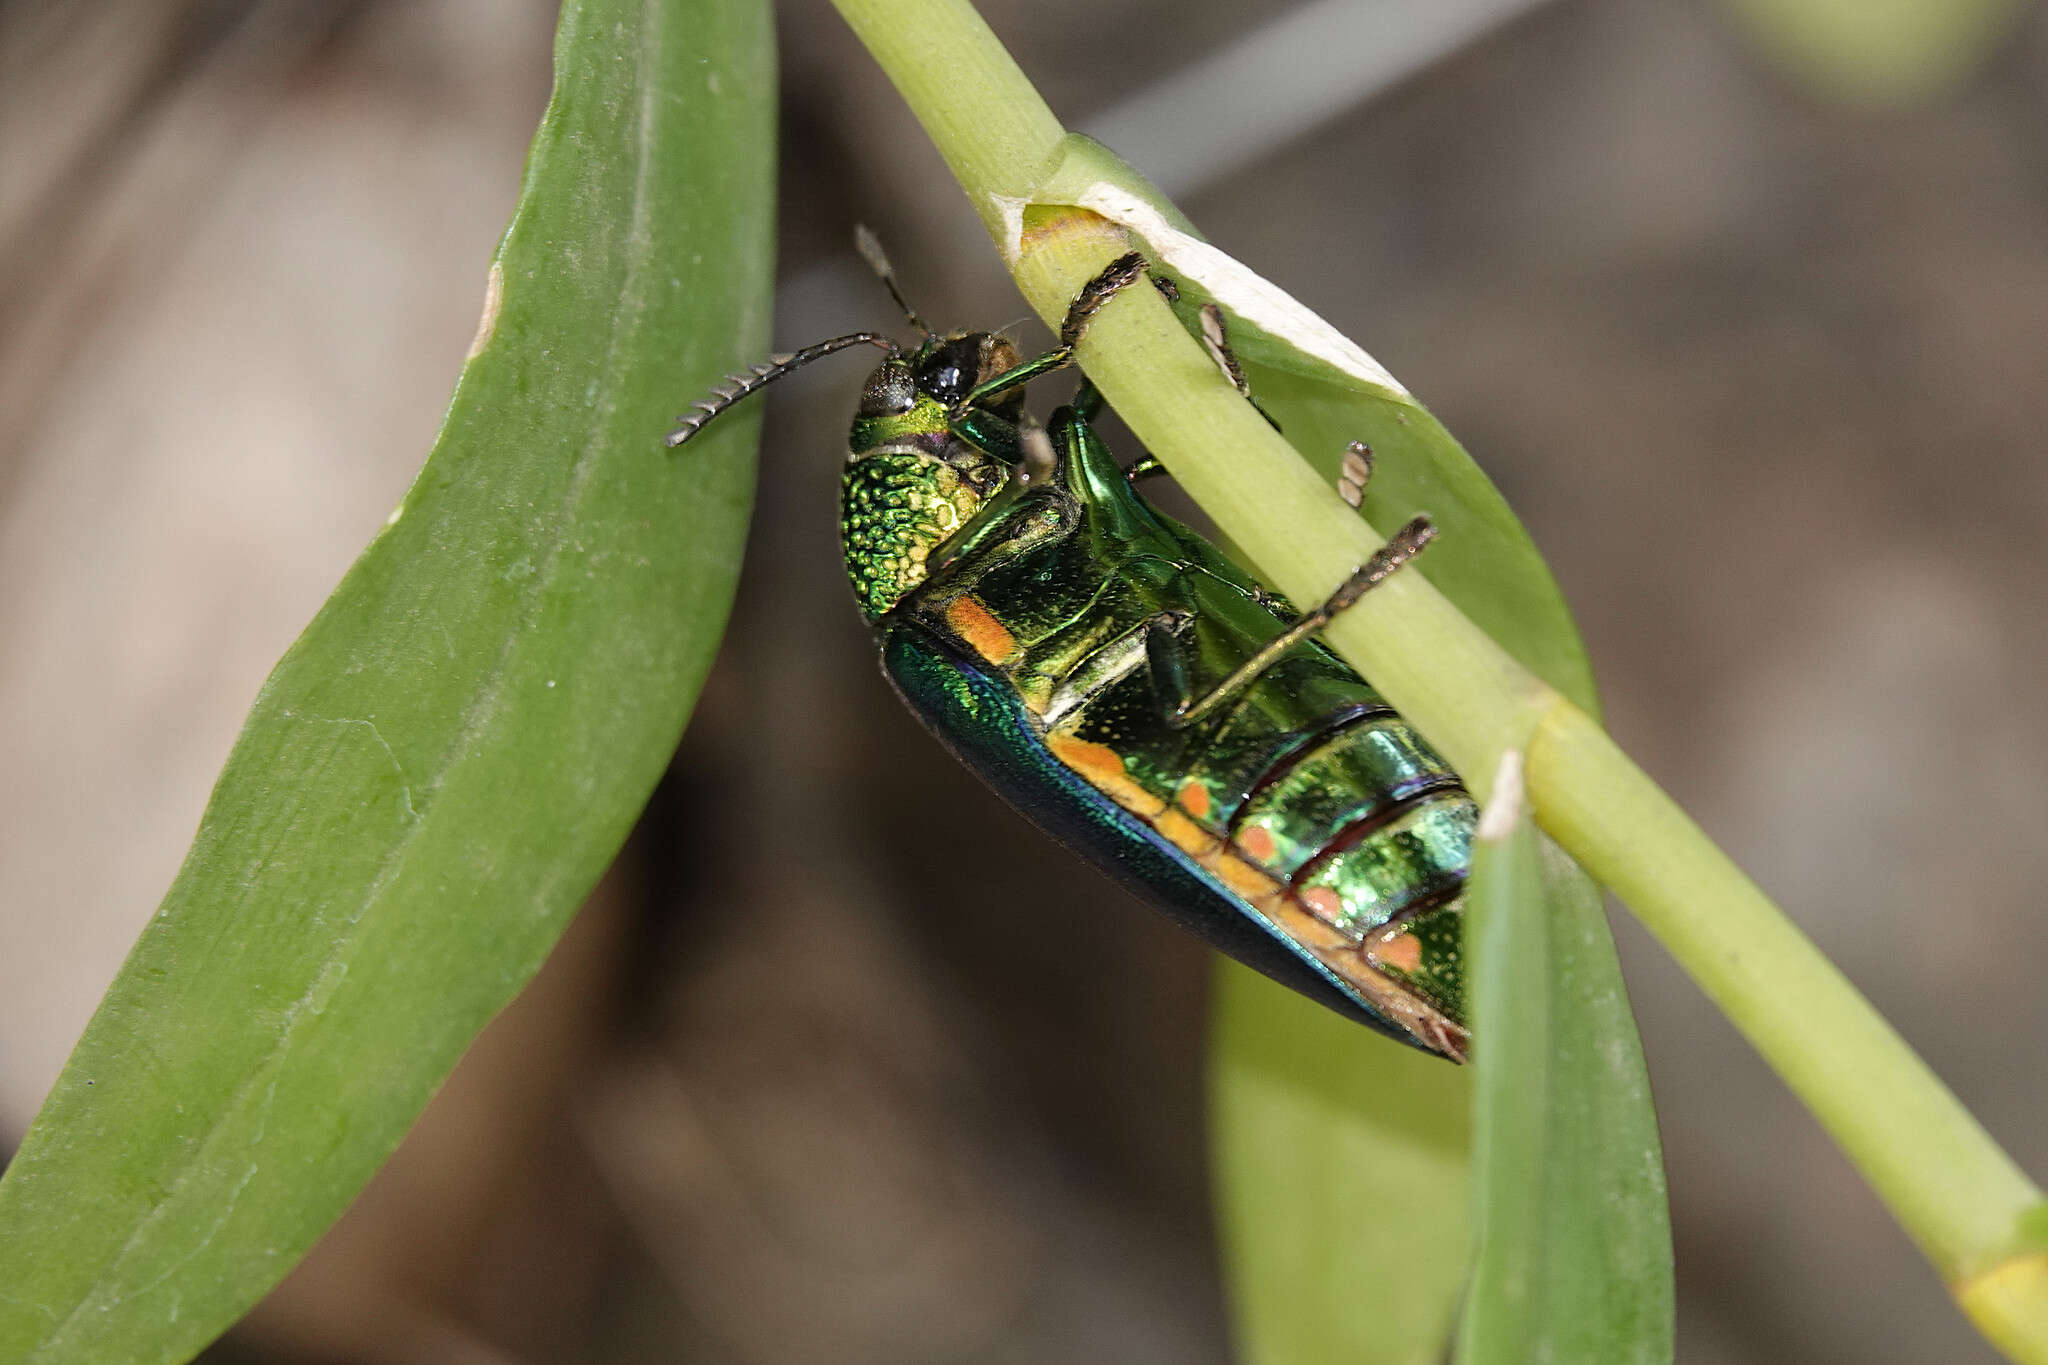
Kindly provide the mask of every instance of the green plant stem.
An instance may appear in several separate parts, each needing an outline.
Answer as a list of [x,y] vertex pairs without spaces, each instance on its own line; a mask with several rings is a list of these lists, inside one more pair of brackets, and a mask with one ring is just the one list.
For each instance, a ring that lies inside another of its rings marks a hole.
[[[1542,683],[1477,629],[1418,573],[1392,578],[1332,624],[1327,637],[1472,780],[1489,781],[1502,750],[1533,732],[1527,779],[1538,822],[1627,904],[1761,1052],[1843,1148],[1986,1332],[2016,1359],[2048,1362],[2048,1266],[2041,1243],[2023,1236],[2023,1218],[2044,1203],[2039,1190],[1844,977],[1590,718]],[[1151,290],[1130,290],[1097,315],[1080,349],[1087,373],[1152,452],[1276,586],[1297,600],[1318,600],[1378,546],[1379,539],[1219,375],[1213,363]],[[953,166],[1035,311],[1054,324],[1083,282],[1132,244],[1120,229],[1087,212],[1020,205],[1055,156],[1062,129],[965,0],[834,0]]]
[[838,10],[907,101],[970,199],[992,237],[1002,241],[1005,198],[1023,198],[1046,168],[1066,130],[972,5],[956,0],[835,0]]
[[1836,1139],[1945,1277],[1959,1281],[2007,1251],[2019,1216],[2042,1197],[2037,1189],[1873,1007],[1757,887],[1601,729],[1573,707],[1554,707],[1528,754],[1538,820],[1629,906],[1759,1050]]

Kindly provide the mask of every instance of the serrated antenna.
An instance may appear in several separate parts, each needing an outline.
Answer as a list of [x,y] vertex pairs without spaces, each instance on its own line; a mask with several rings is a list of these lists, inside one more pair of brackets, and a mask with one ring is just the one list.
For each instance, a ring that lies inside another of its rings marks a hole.
[[884,285],[895,302],[911,323],[928,337],[937,335],[909,305],[897,284],[895,273],[877,236],[863,224],[855,224],[855,248]]
[[873,345],[895,356],[901,353],[896,341],[880,334],[862,331],[814,344],[794,352],[771,355],[766,361],[750,366],[746,373],[730,375],[704,398],[691,405],[694,410],[681,416],[665,442],[671,448],[679,447],[712,420],[750,394],[779,378],[815,360],[856,345]]

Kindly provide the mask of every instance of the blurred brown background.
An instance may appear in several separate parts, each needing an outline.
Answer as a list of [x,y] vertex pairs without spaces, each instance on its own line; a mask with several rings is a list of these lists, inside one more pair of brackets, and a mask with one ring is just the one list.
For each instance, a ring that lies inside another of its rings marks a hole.
[[[1620,738],[1786,905],[2033,1173],[2045,1174],[2048,752],[2048,18],[2025,3],[1871,4],[1908,26],[1889,48],[1800,21],[1795,0],[1562,0],[1546,5],[1409,0],[1293,6],[1045,0],[984,6],[1059,113],[1160,174],[1207,233],[1359,338],[1461,434],[1525,516],[1580,615]],[[220,1361],[1203,1362],[1228,1358],[1205,1201],[1201,1098],[1204,954],[1037,834],[948,761],[888,695],[837,569],[835,469],[858,366],[780,387],[769,406],[758,518],[734,628],[677,763],[637,839],[538,984],[483,1040],[394,1165],[288,1286],[216,1353]],[[180,858],[216,769],[262,676],[407,486],[445,404],[549,78],[550,6],[463,0],[112,0],[92,7],[10,0],[0,8],[0,1148],[13,1143]],[[1665,1126],[1678,1252],[1681,1358],[1691,1363],[1992,1361],[1871,1195],[1730,1028],[1624,916],[1618,924]],[[1024,311],[932,151],[826,5],[784,7],[781,343],[893,321],[846,243],[856,219],[881,231],[919,308],[940,325],[1001,324]],[[1399,1292],[1397,1247],[1359,1294]]]

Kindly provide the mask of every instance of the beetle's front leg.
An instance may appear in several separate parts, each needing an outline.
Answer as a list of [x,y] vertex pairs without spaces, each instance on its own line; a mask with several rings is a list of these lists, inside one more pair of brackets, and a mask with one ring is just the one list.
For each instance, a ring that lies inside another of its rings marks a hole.
[[1141,253],[1129,252],[1115,259],[1083,287],[1070,306],[1060,328],[1060,345],[1055,349],[1025,361],[977,385],[964,400],[965,407],[981,406],[1013,389],[1072,364],[1075,347],[1095,314],[1120,292],[1146,276],[1147,262]]

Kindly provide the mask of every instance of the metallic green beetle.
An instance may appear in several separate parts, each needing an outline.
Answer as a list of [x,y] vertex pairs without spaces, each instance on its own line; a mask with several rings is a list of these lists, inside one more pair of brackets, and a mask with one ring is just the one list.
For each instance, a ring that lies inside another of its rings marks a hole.
[[[1089,317],[1146,269],[1135,253],[1109,267],[1074,301],[1057,349],[1025,362],[1007,339],[980,331],[936,335],[904,306],[926,338],[912,355],[878,333],[856,333],[771,359],[714,391],[668,438],[677,446],[746,394],[817,357],[863,343],[890,353],[869,377],[851,431],[840,527],[852,588],[880,646],[883,668],[909,706],[950,750],[1027,816],[1235,959],[1347,1015],[1446,1058],[1464,1060],[1460,914],[1476,810],[1458,777],[1355,671],[1311,637],[1334,615],[1413,555],[1430,536],[1426,521],[1411,523],[1316,611],[1298,614],[1205,540],[1148,504],[1090,426],[1101,399],[1088,384],[1040,430],[1022,413],[1026,383],[1066,364]],[[900,305],[903,300],[878,252],[864,246]]]

